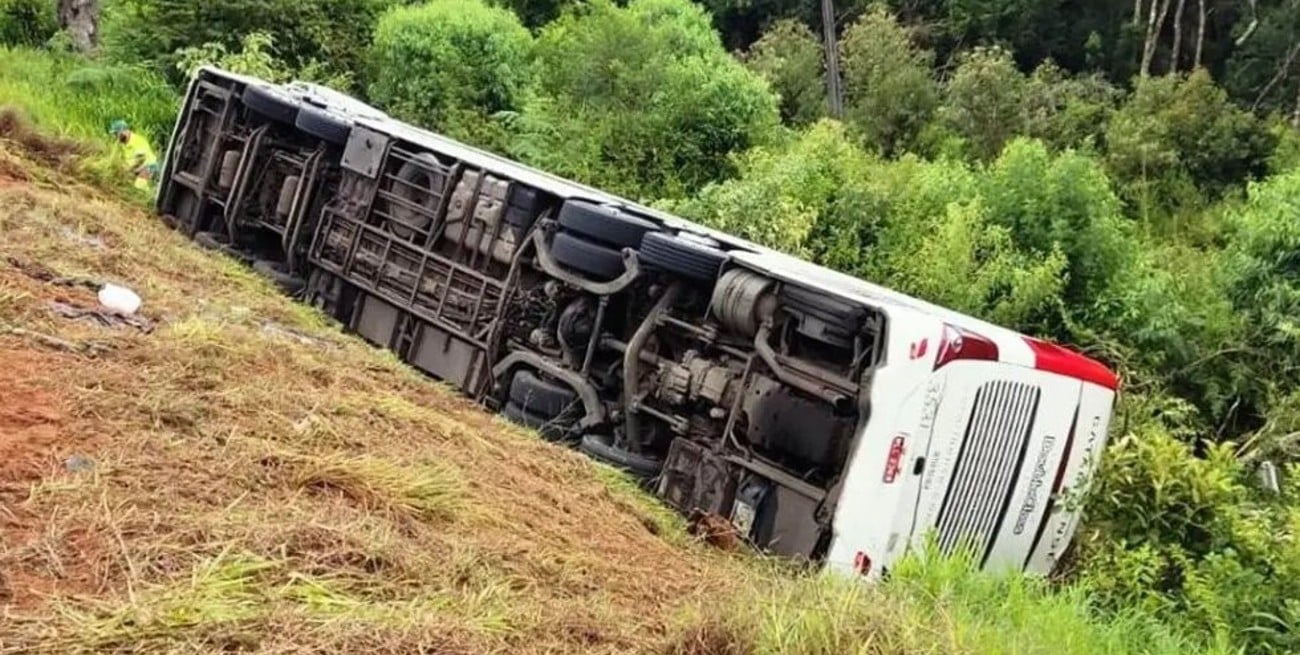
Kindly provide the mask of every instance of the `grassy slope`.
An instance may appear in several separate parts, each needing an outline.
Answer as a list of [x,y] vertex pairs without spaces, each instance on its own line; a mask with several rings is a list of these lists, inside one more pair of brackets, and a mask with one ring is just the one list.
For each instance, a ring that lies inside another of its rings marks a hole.
[[[9,150],[0,157],[0,329],[0,506],[0,604],[11,618],[0,622],[0,648],[16,651],[70,652],[108,647],[129,650],[255,645],[266,652],[363,645],[374,652],[412,652],[416,644],[438,644],[440,652],[524,652],[648,650],[661,640],[675,608],[726,587],[740,563],[690,544],[674,519],[579,456],[514,429],[323,322],[229,261],[198,250],[149,216],[21,161]],[[58,317],[49,310],[53,301],[94,308],[93,291],[39,281],[36,266],[63,276],[119,281],[137,289],[145,300],[143,314],[159,323],[151,333]],[[93,470],[72,472],[62,463],[75,454],[93,459]],[[47,183],[21,181],[34,169]]]

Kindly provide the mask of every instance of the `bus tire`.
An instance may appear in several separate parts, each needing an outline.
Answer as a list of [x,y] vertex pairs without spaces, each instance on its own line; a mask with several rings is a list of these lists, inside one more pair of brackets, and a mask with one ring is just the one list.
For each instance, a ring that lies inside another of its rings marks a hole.
[[566,385],[545,380],[529,369],[521,369],[513,376],[509,391],[511,404],[517,405],[532,414],[552,418],[561,416],[578,401],[577,394]]
[[283,263],[271,260],[260,259],[253,262],[253,270],[265,277],[287,294],[296,296],[305,286],[305,281],[301,278],[288,272]]
[[613,280],[623,274],[626,269],[621,252],[610,247],[587,240],[567,232],[561,231],[555,234],[550,247],[551,256],[562,265],[590,276],[594,279],[605,281]]
[[712,283],[718,278],[722,266],[728,258],[726,252],[704,241],[660,232],[654,232],[644,235],[639,253],[640,261],[647,266],[697,280]]
[[245,106],[252,111],[275,121],[293,125],[299,113],[300,103],[282,93],[278,89],[254,85],[247,86],[242,95],[242,99]]
[[345,146],[351,134],[351,126],[349,122],[315,106],[305,105],[299,109],[294,125],[300,130],[323,141],[334,145]]
[[579,450],[597,460],[610,465],[627,471],[637,476],[650,477],[657,475],[662,468],[662,461],[642,454],[635,453],[618,447],[613,444],[611,438],[605,435],[599,435],[590,434],[584,436],[579,445]]
[[545,439],[549,441],[557,441],[563,438],[565,431],[564,427],[559,424],[552,417],[546,417],[535,414],[512,402],[506,404],[502,411],[503,415],[511,421],[519,425],[535,430]]
[[404,200],[427,210],[422,212],[400,203],[391,203],[389,230],[401,239],[412,240],[418,235],[436,232],[438,226],[434,223],[437,206],[429,206],[429,201],[436,199],[446,191],[446,169],[433,153],[421,153],[400,166],[395,176],[404,184],[395,184],[393,192]]
[[615,207],[578,200],[569,200],[564,203],[559,212],[558,221],[561,226],[571,232],[617,247],[637,247],[645,234],[659,228],[656,224],[647,220],[624,212]]

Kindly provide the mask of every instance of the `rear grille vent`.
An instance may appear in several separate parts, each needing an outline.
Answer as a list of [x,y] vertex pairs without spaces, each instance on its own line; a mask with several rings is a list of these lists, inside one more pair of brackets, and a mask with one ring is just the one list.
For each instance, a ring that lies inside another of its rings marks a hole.
[[970,419],[959,452],[955,470],[938,515],[937,526],[939,545],[943,554],[950,555],[960,546],[969,545],[982,566],[985,562],[999,528],[1005,517],[1025,456],[1041,393],[1039,387],[1010,381],[993,381],[985,384],[977,391]]

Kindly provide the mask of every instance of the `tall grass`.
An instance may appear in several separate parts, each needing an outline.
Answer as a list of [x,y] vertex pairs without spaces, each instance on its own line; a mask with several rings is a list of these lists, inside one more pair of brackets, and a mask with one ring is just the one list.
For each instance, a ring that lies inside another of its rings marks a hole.
[[148,136],[156,148],[161,148],[169,135],[179,108],[180,95],[158,75],[142,67],[99,63],[78,56],[28,48],[0,46],[0,104],[17,108],[46,134],[111,146],[107,131],[111,120],[123,118],[135,129]]
[[994,575],[977,571],[969,558],[913,555],[901,562],[883,583],[870,586],[834,573],[789,574],[776,568],[764,572],[739,595],[719,604],[701,607],[687,616],[676,641],[666,651],[675,655],[835,655],[853,652],[860,655],[972,654],[1131,655],[1177,655],[1233,652],[1188,639],[1177,630],[1139,612],[1098,613],[1087,590],[1079,586],[1054,587],[1044,580],[1014,574]]

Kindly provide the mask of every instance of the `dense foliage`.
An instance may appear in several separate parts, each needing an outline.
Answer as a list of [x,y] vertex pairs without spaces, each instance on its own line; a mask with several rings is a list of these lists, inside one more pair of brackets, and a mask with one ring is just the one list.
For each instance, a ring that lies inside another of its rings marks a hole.
[[[1064,3],[1039,0],[836,2],[844,114],[830,120],[819,4],[810,0],[688,0],[434,2],[397,9],[398,0],[338,0],[305,4],[266,0],[195,4],[163,0],[111,0],[104,18],[109,57],[170,73],[206,60],[269,77],[350,75],[368,96],[400,116],[618,193],[642,199],[765,244],[1010,327],[1074,344],[1122,372],[1125,384],[1107,459],[1086,506],[1087,518],[1063,596],[1122,617],[1152,618],[1224,652],[1277,653],[1300,650],[1300,487],[1300,128],[1300,4],[1293,0],[1137,0]],[[175,105],[155,77],[129,78],[136,69],[22,56],[22,70],[0,78],[14,96],[34,91],[22,75],[59,79],[78,121],[102,121],[113,101],[155,131]],[[53,30],[48,2],[0,0],[0,39],[44,44]],[[1261,488],[1256,473],[1267,462],[1283,471],[1278,492]],[[56,103],[37,103],[42,115],[58,116]]]
[[532,37],[512,12],[473,1],[436,0],[417,6],[393,8],[378,21],[368,63],[370,72],[368,92],[371,99],[399,118],[430,126],[458,138],[501,147],[505,145],[491,121],[495,113],[518,110],[532,84],[531,55]]
[[43,0],[0,0],[0,45],[43,45],[59,29],[56,21],[54,3]]
[[690,192],[732,170],[729,155],[767,140],[778,122],[777,101],[766,83],[725,52],[705,13],[688,0],[633,0],[624,7],[603,0],[576,7],[542,29],[537,42],[537,92],[521,116],[519,140],[513,150],[521,158],[558,173],[576,177],[620,193],[646,198],[675,196]]
[[293,0],[238,0],[218,2],[191,2],[187,0],[104,0],[103,28],[106,51],[115,59],[126,62],[152,62],[165,74],[175,76],[179,50],[214,43],[233,50],[241,46],[245,35],[255,31],[265,32],[272,38],[278,56],[290,70],[311,69],[324,70],[327,75],[352,74],[359,69],[376,20],[382,11],[401,0],[320,0],[312,2]]

